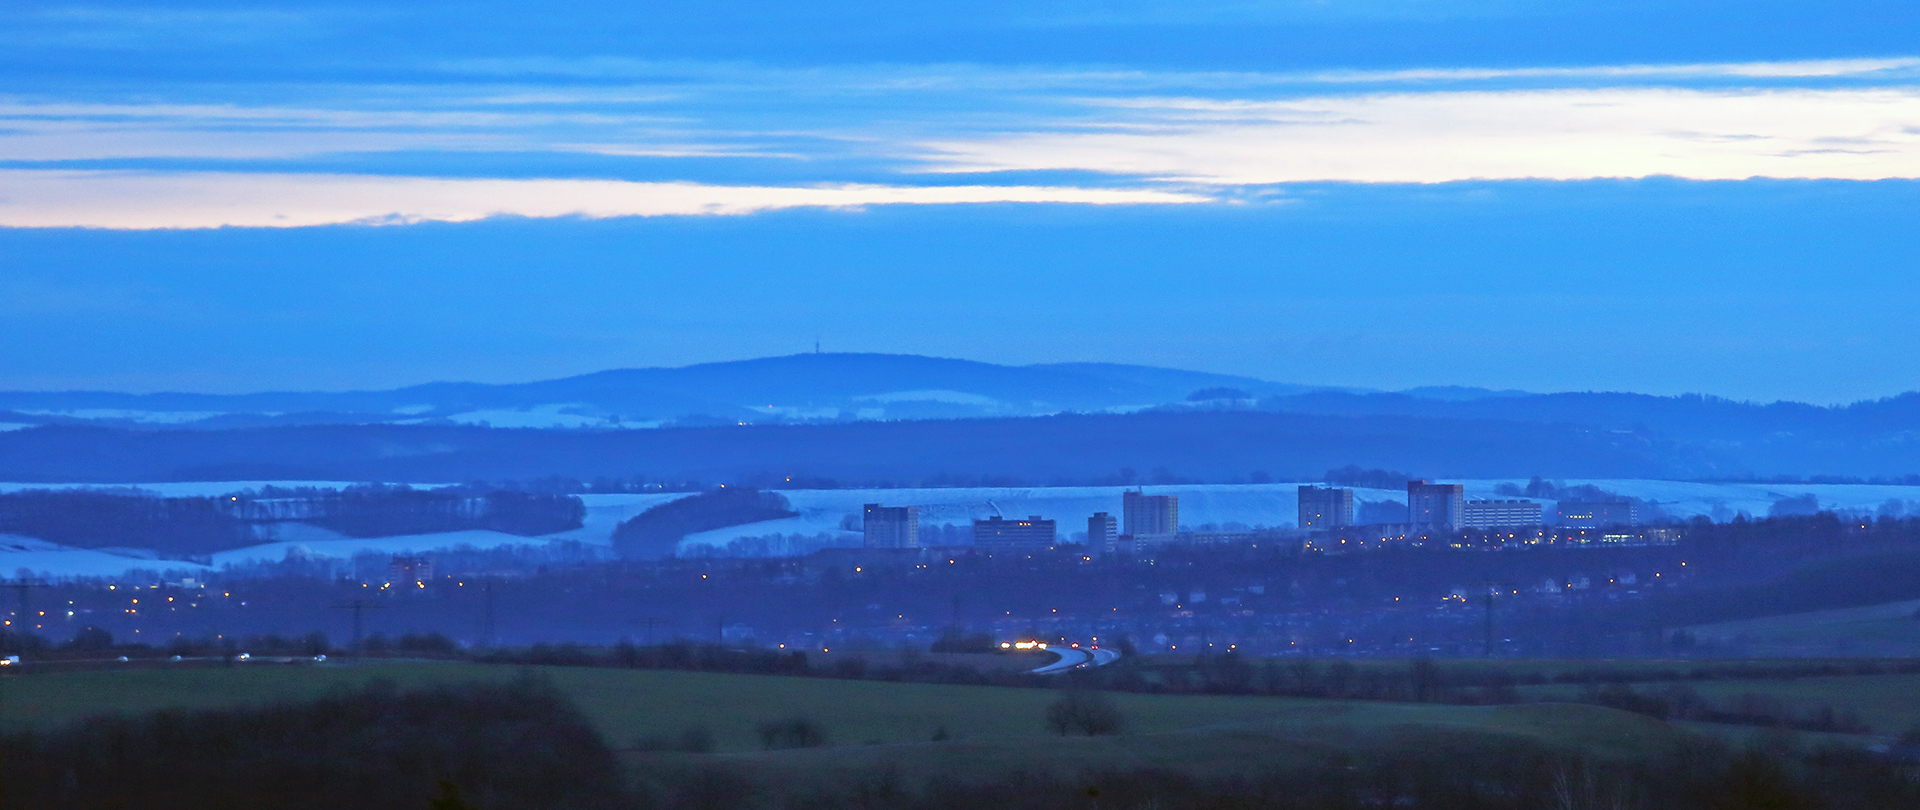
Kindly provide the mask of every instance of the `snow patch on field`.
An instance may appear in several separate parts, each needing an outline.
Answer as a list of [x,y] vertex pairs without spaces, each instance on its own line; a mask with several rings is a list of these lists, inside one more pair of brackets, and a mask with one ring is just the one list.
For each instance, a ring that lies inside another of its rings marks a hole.
[[599,415],[581,412],[589,407],[575,403],[541,405],[520,409],[488,409],[466,412],[445,417],[450,421],[463,424],[484,425],[501,428],[556,428],[617,427],[622,425]]
[[586,508],[582,528],[543,536],[547,539],[576,541],[598,545],[610,545],[612,532],[619,524],[657,505],[691,496],[696,493],[682,492],[666,493],[637,493],[585,494],[579,495]]
[[854,397],[858,401],[870,401],[883,403],[906,402],[935,402],[939,403],[988,407],[1002,405],[1000,401],[984,395],[945,389],[929,389],[886,393]]
[[[51,416],[91,420],[118,420],[146,424],[186,424],[226,415],[224,411],[150,411],[123,409],[75,409],[71,410],[24,410],[16,412],[31,416]],[[280,416],[278,412],[265,412],[251,415],[268,416]]]

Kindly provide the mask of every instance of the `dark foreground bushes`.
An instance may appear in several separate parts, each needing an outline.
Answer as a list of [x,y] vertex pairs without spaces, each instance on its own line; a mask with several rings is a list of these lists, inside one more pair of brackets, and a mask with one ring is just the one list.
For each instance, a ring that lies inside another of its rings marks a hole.
[[888,767],[843,771],[798,785],[755,777],[749,768],[713,764],[657,780],[647,792],[647,806],[671,810],[1828,810],[1907,810],[1920,807],[1920,789],[1909,765],[1854,749],[1824,748],[1808,752],[1754,748],[1730,750],[1704,746],[1632,764],[1596,762],[1524,747],[1477,751],[1411,752],[1372,758],[1337,758],[1316,764],[1264,769],[1245,761],[1236,776],[1203,776],[1179,770],[1148,767],[1058,773],[1027,768],[1000,773],[955,772],[916,776]]
[[450,782],[464,801],[481,810],[564,808],[575,810],[627,806],[622,773],[607,746],[577,710],[543,682],[527,679],[507,684],[475,684],[406,692],[381,683],[311,702],[219,711],[170,711],[134,718],[113,716],[87,720],[51,733],[6,735],[0,765],[0,807],[58,810],[130,809],[425,810]]
[[[1307,746],[1271,761],[1275,749],[1252,744],[1242,754],[1233,734],[1221,737],[1216,757],[1191,760],[1201,772],[1145,767],[1047,771],[1043,763],[1060,740],[957,743],[958,748],[860,747],[795,752],[831,742],[816,723],[801,717],[762,728],[767,753],[711,755],[712,735],[697,726],[677,740],[643,740],[626,770],[580,714],[542,681],[523,681],[407,691],[380,684],[310,702],[243,709],[95,719],[44,734],[15,733],[0,739],[0,808],[63,810],[723,810],[1612,810],[1725,810],[1920,809],[1920,772],[1910,760],[1846,747],[1805,747],[1785,732],[1765,733],[1747,748],[1727,747],[1703,738],[1592,760],[1515,741],[1433,738],[1383,751],[1342,755]],[[1170,735],[1136,738],[1121,760],[1138,762],[1158,737],[1178,761],[1180,742]],[[1061,704],[1097,698],[1069,693]]]

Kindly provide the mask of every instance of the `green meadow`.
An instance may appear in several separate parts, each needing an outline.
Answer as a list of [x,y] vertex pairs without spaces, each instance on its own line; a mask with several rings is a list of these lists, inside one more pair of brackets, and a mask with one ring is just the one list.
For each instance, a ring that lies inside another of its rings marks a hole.
[[[1491,750],[1513,745],[1563,749],[1605,758],[1634,758],[1658,754],[1690,738],[1693,733],[1649,718],[1600,707],[1560,704],[1479,707],[1253,696],[1110,694],[1128,721],[1123,734],[1099,738],[1057,737],[1043,726],[1044,708],[1057,697],[1051,690],[688,672],[393,661],[344,666],[253,665],[20,675],[4,679],[0,728],[45,728],[89,715],[177,708],[208,708],[304,699],[384,678],[403,688],[534,676],[546,679],[578,705],[613,746],[625,749],[646,737],[673,737],[692,727],[707,728],[716,743],[716,757],[762,768],[816,774],[881,765],[918,770],[1159,766],[1203,770],[1405,750]],[[756,730],[760,723],[792,717],[808,717],[825,729],[828,747],[766,753]],[[685,754],[634,752],[628,757],[667,765],[695,758]]]

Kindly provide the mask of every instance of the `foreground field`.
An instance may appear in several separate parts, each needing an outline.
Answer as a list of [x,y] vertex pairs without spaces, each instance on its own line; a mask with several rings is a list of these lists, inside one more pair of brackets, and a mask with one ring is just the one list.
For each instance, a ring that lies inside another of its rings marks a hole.
[[[1676,721],[1583,703],[1536,702],[1487,706],[1242,695],[1106,693],[1074,699],[1110,702],[1126,722],[1120,734],[1060,737],[1042,721],[1061,694],[1053,690],[651,670],[392,661],[351,666],[247,665],[16,674],[0,679],[0,731],[42,730],[7,737],[6,784],[27,806],[256,808],[418,810],[449,779],[479,807],[507,810],[628,810],[651,807],[751,810],[1095,810],[1110,808],[1333,810],[1537,810],[1542,807],[1700,808],[1825,807],[1920,807],[1920,788],[1906,763],[1868,749],[1871,738]],[[1807,689],[1808,700],[1848,690],[1902,712],[1914,681],[1891,676],[1781,680]],[[105,711],[146,712],[169,707],[224,707],[235,711],[63,724]],[[1534,662],[1554,673],[1577,662]],[[805,739],[778,732],[805,726]]]
[[[1775,704],[1795,716],[1811,716],[1825,709],[1865,724],[1873,734],[1885,737],[1898,735],[1920,726],[1920,674],[1881,674],[1848,676],[1687,681],[1635,685],[1637,690],[1656,695],[1669,688],[1682,687],[1701,697],[1725,705],[1739,705],[1743,702],[1762,706]],[[1572,700],[1586,687],[1558,684],[1520,689],[1521,694],[1536,700]]]
[[[927,743],[940,731],[952,741],[935,748],[938,759],[1045,754],[1068,764],[1079,761],[1233,760],[1250,746],[1278,756],[1290,750],[1381,749],[1462,739],[1521,740],[1624,756],[1671,744],[1685,734],[1649,719],[1597,707],[1558,705],[1474,707],[1242,696],[1113,694],[1127,721],[1127,735],[1110,739],[1063,742],[1045,729],[1042,714],[1057,693],[1045,690],[682,672],[575,668],[530,668],[454,663],[407,662],[354,666],[157,669],[16,676],[4,679],[0,729],[45,728],[83,716],[115,711],[134,713],[174,707],[201,708],[308,698],[380,678],[405,686],[512,679],[530,671],[546,678],[582,708],[612,746],[624,748],[645,737],[674,736],[693,726],[710,729],[718,752],[739,755],[761,749],[757,728],[762,722],[800,716],[819,722],[834,745],[872,746],[850,760],[843,748],[839,761],[929,756]],[[812,752],[786,752],[761,756],[804,763]]]

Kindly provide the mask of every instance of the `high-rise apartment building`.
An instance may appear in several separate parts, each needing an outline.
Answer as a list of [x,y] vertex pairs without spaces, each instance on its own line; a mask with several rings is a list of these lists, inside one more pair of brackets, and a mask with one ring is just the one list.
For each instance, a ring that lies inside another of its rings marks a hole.
[[433,563],[431,558],[424,556],[395,555],[389,561],[389,580],[396,583],[429,581],[433,578]]
[[863,526],[864,546],[868,548],[918,548],[920,544],[918,535],[919,527],[917,506],[888,507],[877,504],[864,504]]
[[1299,529],[1320,530],[1352,525],[1354,516],[1353,493],[1352,489],[1336,488],[1326,488],[1308,485],[1298,487],[1298,501]]
[[973,520],[974,546],[989,552],[1009,552],[1045,550],[1056,544],[1056,521],[1033,516],[1023,520],[1006,520],[996,516],[985,520]]
[[1103,512],[1097,512],[1088,519],[1088,548],[1102,554],[1114,554],[1118,549],[1118,522],[1113,515]]
[[1432,484],[1422,480],[1414,480],[1407,483],[1408,501],[1408,523],[1417,529],[1429,529],[1451,528],[1458,525],[1464,509],[1464,499],[1463,484]]
[[1456,529],[1477,529],[1539,526],[1542,521],[1542,507],[1538,502],[1523,500],[1469,500],[1464,502],[1458,521],[1454,524]]
[[1123,504],[1124,534],[1132,535],[1141,542],[1149,543],[1156,542],[1156,538],[1168,538],[1157,542],[1166,542],[1179,532],[1178,496],[1164,495],[1150,496],[1136,490],[1123,493]]

